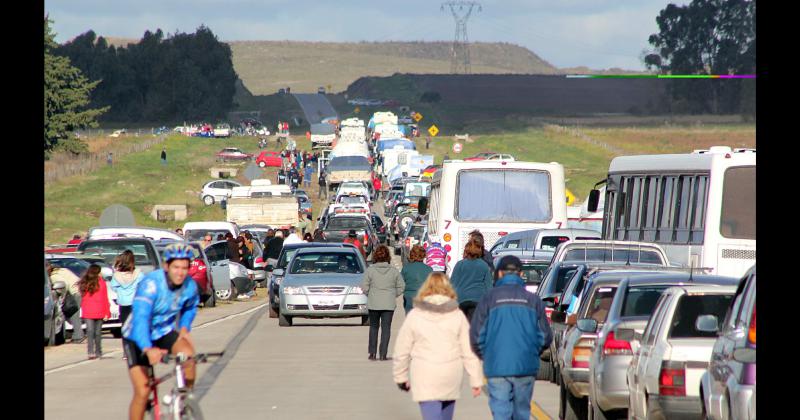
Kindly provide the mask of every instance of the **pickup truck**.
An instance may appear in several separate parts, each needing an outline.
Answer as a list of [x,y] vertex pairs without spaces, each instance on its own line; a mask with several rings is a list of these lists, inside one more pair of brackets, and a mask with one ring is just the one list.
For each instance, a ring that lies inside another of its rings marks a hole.
[[313,148],[331,145],[336,137],[335,128],[332,124],[322,123],[317,124],[311,124],[310,131],[310,140]]
[[233,197],[228,200],[226,208],[227,213],[226,220],[240,225],[249,224],[262,224],[279,227],[282,226],[290,226],[297,223],[298,218],[299,206],[297,198],[291,195],[269,196],[263,195],[257,197],[258,193],[253,193],[257,196],[245,197]]
[[327,180],[329,190],[334,191],[336,187],[340,184],[347,181],[364,181],[371,182],[371,166],[367,158],[362,156],[342,156],[338,157],[334,157],[328,164],[325,169],[328,175]]

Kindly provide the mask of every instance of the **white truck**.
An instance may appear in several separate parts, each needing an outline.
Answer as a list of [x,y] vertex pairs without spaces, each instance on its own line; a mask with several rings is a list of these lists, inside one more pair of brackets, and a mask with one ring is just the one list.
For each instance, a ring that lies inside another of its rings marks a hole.
[[297,222],[299,208],[299,204],[296,197],[292,195],[289,185],[269,185],[267,180],[255,180],[251,186],[238,187],[234,188],[226,206],[226,220],[240,225],[253,224],[262,224],[272,226],[289,226]]
[[331,145],[336,137],[335,128],[332,124],[324,123],[320,123],[318,124],[311,124],[310,129],[310,138],[312,146],[312,149]]

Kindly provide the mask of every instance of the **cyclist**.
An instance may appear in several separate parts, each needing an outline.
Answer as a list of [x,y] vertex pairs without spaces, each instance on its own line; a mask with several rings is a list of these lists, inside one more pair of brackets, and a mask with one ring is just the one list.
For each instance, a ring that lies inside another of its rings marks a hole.
[[[148,368],[157,364],[167,352],[176,354],[180,352],[188,356],[194,355],[194,347],[190,332],[192,323],[197,311],[199,296],[196,283],[188,277],[189,266],[195,256],[194,249],[187,244],[177,243],[166,247],[163,254],[163,269],[154,271],[146,275],[137,287],[132,306],[132,313],[123,326],[123,349],[127,358],[129,373],[134,393],[129,409],[129,419],[143,420],[150,391]],[[193,388],[195,372],[194,361],[190,360],[183,365],[187,388]]]

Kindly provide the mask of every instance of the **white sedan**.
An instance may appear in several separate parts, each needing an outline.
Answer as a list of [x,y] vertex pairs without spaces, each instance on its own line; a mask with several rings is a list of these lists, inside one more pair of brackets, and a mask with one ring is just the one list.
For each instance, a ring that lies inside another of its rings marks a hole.
[[203,187],[200,196],[205,205],[212,205],[216,202],[221,201],[230,197],[232,189],[235,187],[241,187],[242,185],[235,181],[227,180],[208,181]]

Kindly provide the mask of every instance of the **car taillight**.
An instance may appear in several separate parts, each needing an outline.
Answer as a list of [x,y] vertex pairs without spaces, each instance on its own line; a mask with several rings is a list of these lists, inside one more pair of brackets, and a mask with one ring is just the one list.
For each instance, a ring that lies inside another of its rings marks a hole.
[[264,262],[262,257],[258,257],[253,261],[257,264],[263,263]]
[[754,346],[756,345],[756,307],[754,303],[754,306],[748,333],[748,344],[752,344],[750,345]]
[[554,305],[558,305],[559,304],[559,300],[560,296],[555,296],[554,299]]
[[571,364],[573,368],[589,368],[590,359],[593,345],[593,339],[583,338],[577,342],[573,348]]
[[554,308],[549,307],[545,307],[545,311],[546,317],[550,322],[552,312],[554,311]]
[[411,242],[410,238],[406,238],[404,242],[405,247],[408,248],[411,246]]
[[613,331],[609,332],[604,344],[603,349],[603,355],[609,356],[610,355],[632,355],[632,350],[629,342],[624,340],[620,340],[616,339]]
[[685,385],[685,365],[683,362],[663,361],[659,377],[659,394],[663,396],[686,396]]

